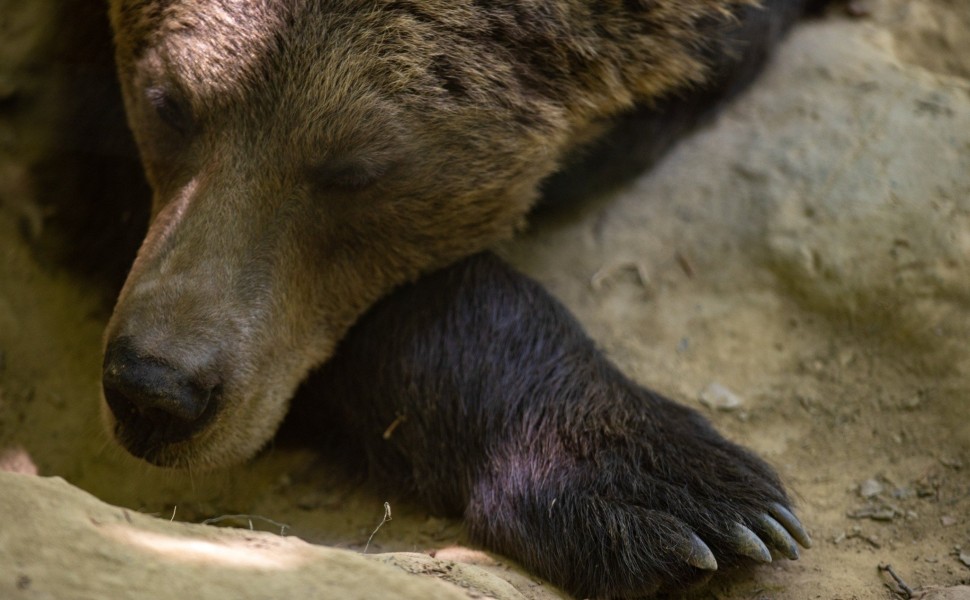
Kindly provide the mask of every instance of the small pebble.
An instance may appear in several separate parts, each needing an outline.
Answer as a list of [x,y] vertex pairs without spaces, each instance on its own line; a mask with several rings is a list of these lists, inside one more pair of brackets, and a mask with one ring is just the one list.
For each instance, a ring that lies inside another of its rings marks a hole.
[[916,493],[913,489],[904,487],[893,489],[891,494],[893,498],[902,500],[914,497]]
[[866,499],[874,497],[883,492],[883,485],[878,481],[874,479],[867,479],[859,485],[859,495]]
[[740,397],[723,385],[717,382],[712,382],[705,390],[700,393],[699,398],[700,402],[706,406],[713,409],[723,411],[731,411],[736,410],[741,407],[743,403]]
[[941,525],[944,527],[948,527],[956,524],[957,520],[954,516],[947,515],[940,518]]

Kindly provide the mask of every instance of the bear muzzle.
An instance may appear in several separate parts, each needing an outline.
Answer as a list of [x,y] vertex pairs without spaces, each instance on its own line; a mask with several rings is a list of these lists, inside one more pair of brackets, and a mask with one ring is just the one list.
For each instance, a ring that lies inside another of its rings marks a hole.
[[212,378],[190,373],[159,358],[142,354],[136,350],[130,338],[120,337],[108,344],[105,354],[102,378],[104,399],[115,420],[114,433],[119,442],[134,455],[156,464],[163,464],[160,458],[162,451],[173,444],[186,441],[204,429],[212,420],[219,408],[219,386]]

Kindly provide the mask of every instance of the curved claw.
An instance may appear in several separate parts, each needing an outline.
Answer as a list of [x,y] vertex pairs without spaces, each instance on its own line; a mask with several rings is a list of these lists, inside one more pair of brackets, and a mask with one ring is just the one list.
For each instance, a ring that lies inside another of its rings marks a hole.
[[714,554],[704,541],[695,533],[691,532],[688,546],[684,548],[685,554],[685,559],[688,564],[699,569],[709,571],[715,571],[718,567]]
[[771,554],[768,548],[760,538],[752,531],[740,523],[736,523],[734,527],[734,549],[740,554],[759,562],[766,563],[772,562]]
[[758,521],[764,540],[771,544],[771,546],[787,558],[793,560],[797,560],[799,556],[795,541],[785,528],[776,520],[772,517],[766,514],[762,514]]
[[769,508],[772,517],[784,526],[786,530],[790,533],[799,544],[805,548],[810,548],[812,545],[812,540],[800,521],[789,509],[779,503],[772,503]]

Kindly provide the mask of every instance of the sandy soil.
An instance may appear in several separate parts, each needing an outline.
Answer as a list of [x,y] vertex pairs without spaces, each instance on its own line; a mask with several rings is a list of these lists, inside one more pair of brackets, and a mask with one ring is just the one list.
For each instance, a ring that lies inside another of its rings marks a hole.
[[[851,18],[841,12],[799,27],[763,78],[713,124],[681,144],[660,166],[624,191],[543,219],[500,251],[562,298],[619,366],[645,384],[706,413],[722,431],[768,458],[788,482],[817,545],[796,562],[782,562],[716,578],[697,598],[891,598],[896,585],[877,567],[888,564],[912,587],[970,584],[970,308],[970,11],[963,0],[875,0],[852,5],[864,16]],[[390,499],[394,517],[374,536],[369,552],[416,551],[488,564],[530,598],[558,597],[548,585],[509,569],[505,560],[465,551],[461,523],[432,517],[405,499],[384,498],[308,449],[273,446],[250,464],[226,472],[178,474],[148,468],[112,446],[99,424],[100,335],[107,313],[96,283],[39,263],[24,240],[25,225],[38,221],[14,157],[0,168],[0,466],[60,476],[110,503],[190,523],[221,515],[257,515],[288,525],[289,534],[317,543],[362,550]],[[245,517],[222,523],[278,531],[277,524]]]

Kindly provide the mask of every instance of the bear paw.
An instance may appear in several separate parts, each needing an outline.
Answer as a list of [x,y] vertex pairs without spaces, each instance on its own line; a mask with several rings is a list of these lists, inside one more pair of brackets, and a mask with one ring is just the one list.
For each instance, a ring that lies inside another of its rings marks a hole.
[[466,513],[471,535],[484,545],[512,557],[578,597],[614,598],[637,597],[703,583],[717,571],[751,562],[767,563],[778,557],[798,559],[798,546],[811,547],[811,538],[792,510],[780,481],[768,465],[748,451],[722,438],[699,414],[638,388],[627,403],[577,403],[580,414],[560,413],[554,434],[536,437],[535,432],[509,436],[506,444],[493,450],[486,474],[476,482]]

